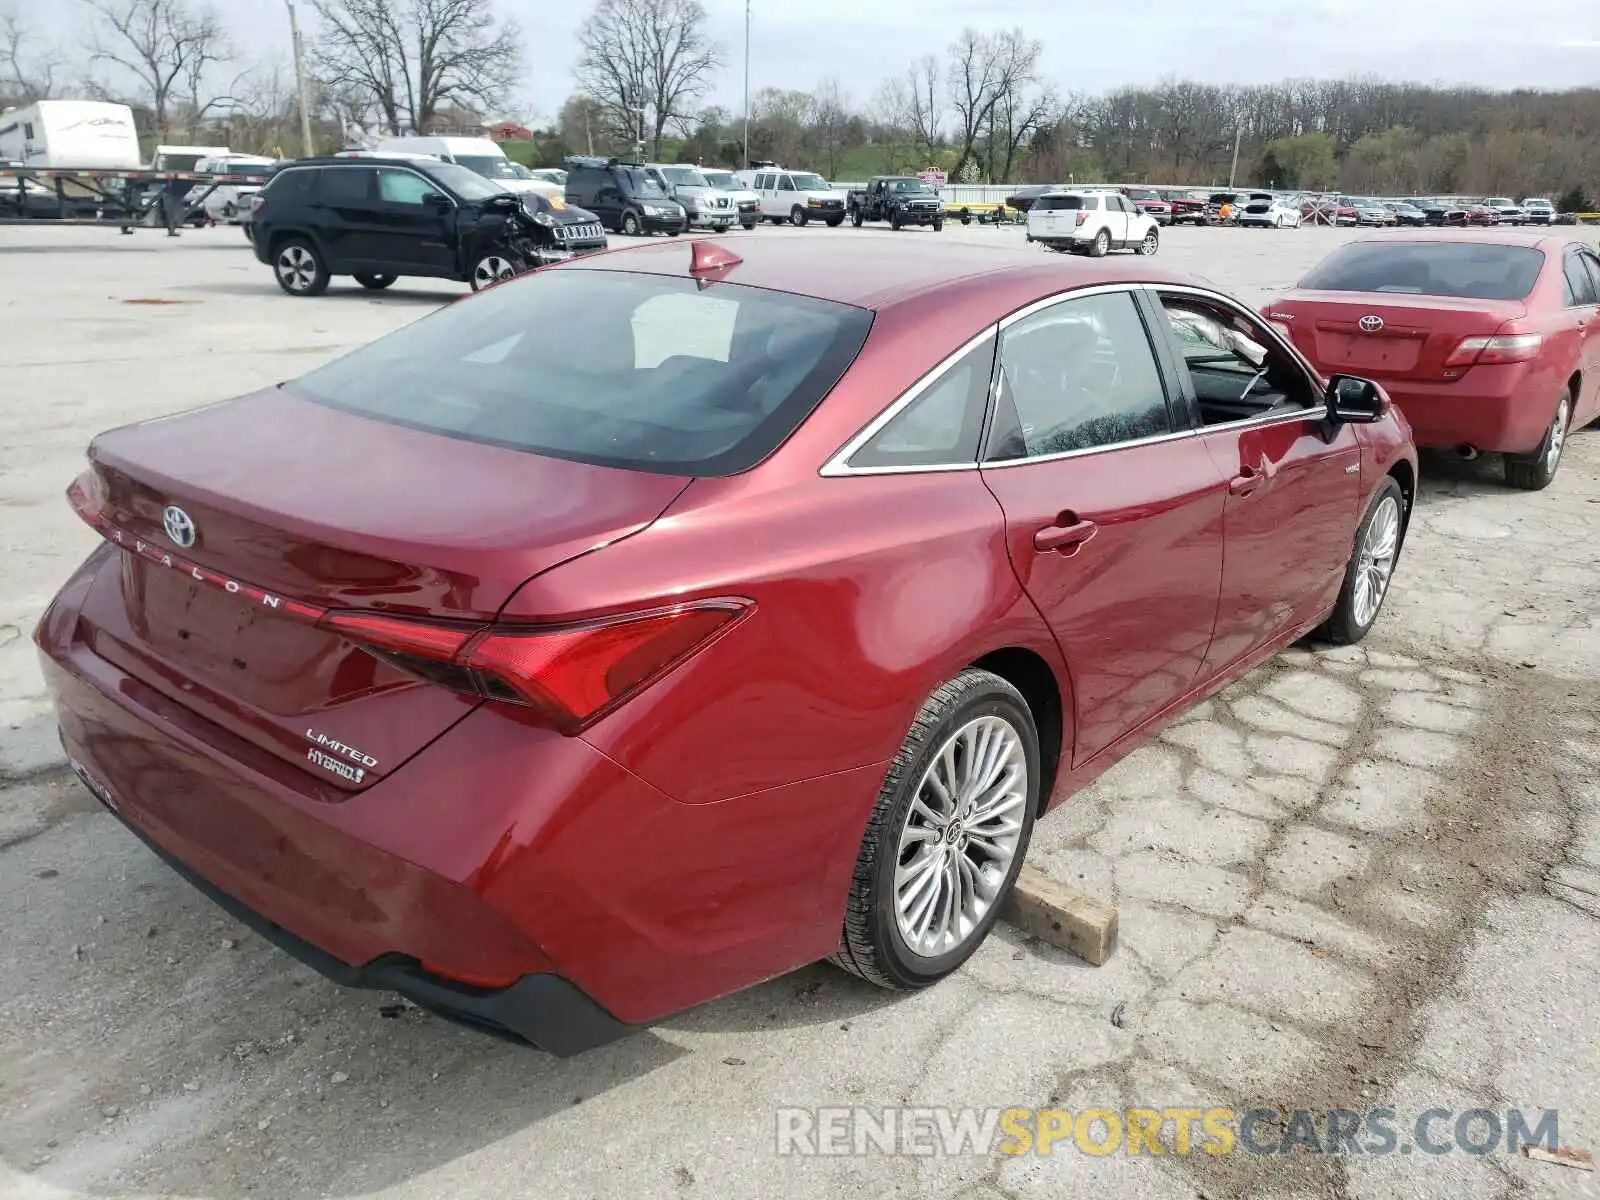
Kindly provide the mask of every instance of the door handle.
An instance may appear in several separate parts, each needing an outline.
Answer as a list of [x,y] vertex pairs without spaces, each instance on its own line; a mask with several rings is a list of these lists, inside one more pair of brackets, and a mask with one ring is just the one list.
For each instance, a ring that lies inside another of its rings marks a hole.
[[1266,480],[1265,474],[1253,468],[1241,468],[1241,472],[1230,481],[1228,487],[1230,494],[1242,497],[1250,495],[1258,489]]
[[1057,551],[1066,556],[1072,555],[1097,533],[1098,527],[1093,521],[1077,519],[1075,514],[1068,512],[1060,515],[1056,524],[1044,527],[1035,532],[1034,543],[1038,551]]

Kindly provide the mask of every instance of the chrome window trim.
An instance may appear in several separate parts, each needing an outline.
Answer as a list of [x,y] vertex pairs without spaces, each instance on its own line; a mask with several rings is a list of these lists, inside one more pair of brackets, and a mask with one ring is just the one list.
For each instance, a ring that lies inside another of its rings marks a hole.
[[[996,469],[1058,461],[1196,437],[1213,432],[1269,426],[1316,418],[1324,414],[1322,407],[1311,406],[1289,412],[1268,414],[1105,445],[1004,460],[888,466],[851,467],[847,461],[964,356],[991,336],[1002,337],[1007,329],[1041,311],[1072,300],[1110,293],[1148,291],[1159,305],[1161,292],[1189,295],[1223,306],[1262,327],[1273,345],[1290,356],[1307,373],[1309,382],[1316,384],[1321,377],[1292,344],[1286,342],[1263,316],[1252,313],[1237,300],[1215,291],[1192,285],[1136,281],[1094,285],[1056,293],[1025,305],[986,328],[930,369],[840,448],[819,468],[819,475],[826,478],[878,475],[896,475]],[[990,403],[1001,375],[997,369],[991,382]],[[1152,345],[1152,356],[1165,381],[1165,372]]]

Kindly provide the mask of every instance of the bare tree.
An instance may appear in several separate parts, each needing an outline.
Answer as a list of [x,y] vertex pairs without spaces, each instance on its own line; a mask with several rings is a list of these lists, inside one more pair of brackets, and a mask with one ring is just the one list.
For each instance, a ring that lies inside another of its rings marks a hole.
[[907,152],[915,146],[913,101],[908,79],[892,76],[880,81],[869,106],[873,137],[884,152],[883,168],[886,173],[897,173]]
[[1053,90],[1046,85],[1027,85],[1007,89],[998,102],[991,122],[990,155],[992,164],[998,151],[999,170],[996,177],[999,182],[1010,182],[1023,146],[1043,130],[1056,123],[1061,106]]
[[508,101],[521,75],[523,60],[522,36],[516,21],[498,19],[491,0],[312,0],[323,29],[313,51],[316,74],[323,81],[337,81],[366,93],[382,124],[391,132],[425,132],[443,112],[456,107],[481,114]]
[[566,145],[581,154],[594,155],[597,150],[597,143],[604,146],[606,133],[606,115],[596,101],[586,95],[576,94],[568,97],[559,111],[556,125],[559,136]]
[[811,125],[816,148],[820,155],[828,178],[838,175],[840,157],[846,146],[852,119],[850,102],[839,81],[830,77],[822,82],[815,91]]
[[208,7],[190,8],[186,0],[85,0],[96,15],[90,63],[118,68],[139,85],[138,103],[149,107],[158,143],[168,136],[175,102],[199,103],[193,90],[212,66],[229,61],[234,53],[217,13]]
[[715,71],[722,65],[722,49],[709,38],[706,10],[700,0],[600,0],[579,30],[580,56],[574,72],[582,92],[600,104],[618,127],[631,128],[648,119],[654,156],[660,157],[663,134],[670,124],[693,116],[693,105],[710,88]]
[[10,4],[0,8],[0,101],[23,104],[54,97],[57,84],[57,77],[64,65],[62,58],[53,47],[43,43],[35,50],[35,44],[44,42]]
[[1042,50],[1042,43],[1026,37],[1021,28],[986,36],[968,27],[950,48],[949,93],[960,127],[960,151],[955,170],[959,178],[974,154],[979,137],[990,130],[996,109],[1002,100],[1033,79]]
[[930,156],[941,140],[941,130],[945,108],[942,98],[940,64],[936,56],[929,54],[913,62],[907,72],[907,90],[911,131],[918,145]]

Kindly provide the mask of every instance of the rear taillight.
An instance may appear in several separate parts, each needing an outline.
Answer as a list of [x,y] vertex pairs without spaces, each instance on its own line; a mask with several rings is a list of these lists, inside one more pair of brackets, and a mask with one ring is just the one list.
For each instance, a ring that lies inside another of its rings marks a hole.
[[1079,210],[1076,215],[1075,226],[1081,226],[1087,221],[1088,217],[1087,211]]
[[327,613],[318,623],[414,675],[465,693],[536,708],[560,731],[574,734],[609,712],[715,638],[749,610],[750,600],[717,599],[575,625],[542,627],[445,625],[369,613],[343,611]]
[[259,194],[249,197],[249,208],[252,213],[258,212],[264,204],[264,198]]
[[1542,336],[1538,334],[1518,334],[1463,338],[1444,363],[1445,368],[1462,368],[1477,365],[1493,365],[1527,361],[1537,356],[1542,346]]

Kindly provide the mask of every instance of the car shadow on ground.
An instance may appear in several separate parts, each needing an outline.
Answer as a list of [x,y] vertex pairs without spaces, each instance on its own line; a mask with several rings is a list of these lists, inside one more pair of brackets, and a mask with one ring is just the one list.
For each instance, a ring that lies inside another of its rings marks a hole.
[[[316,303],[362,302],[439,306],[472,293],[467,291],[419,290],[398,286],[380,291],[371,291],[337,278],[323,295],[303,299]],[[264,267],[259,280],[252,282],[224,282],[172,287],[169,291],[225,296],[258,297],[271,294],[282,295],[284,300],[296,299],[283,294]]]
[[434,1018],[391,994],[338,988],[232,920],[169,870],[61,769],[0,790],[5,809],[37,810],[20,838],[0,841],[0,972],[8,981],[0,1009],[9,1013],[0,1037],[0,1076],[14,1082],[0,1098],[0,1184],[12,1170],[60,1188],[103,1197],[133,1191],[190,1196],[240,1194],[246,1191],[280,1200],[369,1193],[404,1183],[543,1121],[569,1121],[576,1136],[595,1136],[581,1105],[694,1054],[725,1055],[719,1034],[847,1023],[899,998],[825,965],[811,966],[707,1005],[574,1058],[559,1059]]

